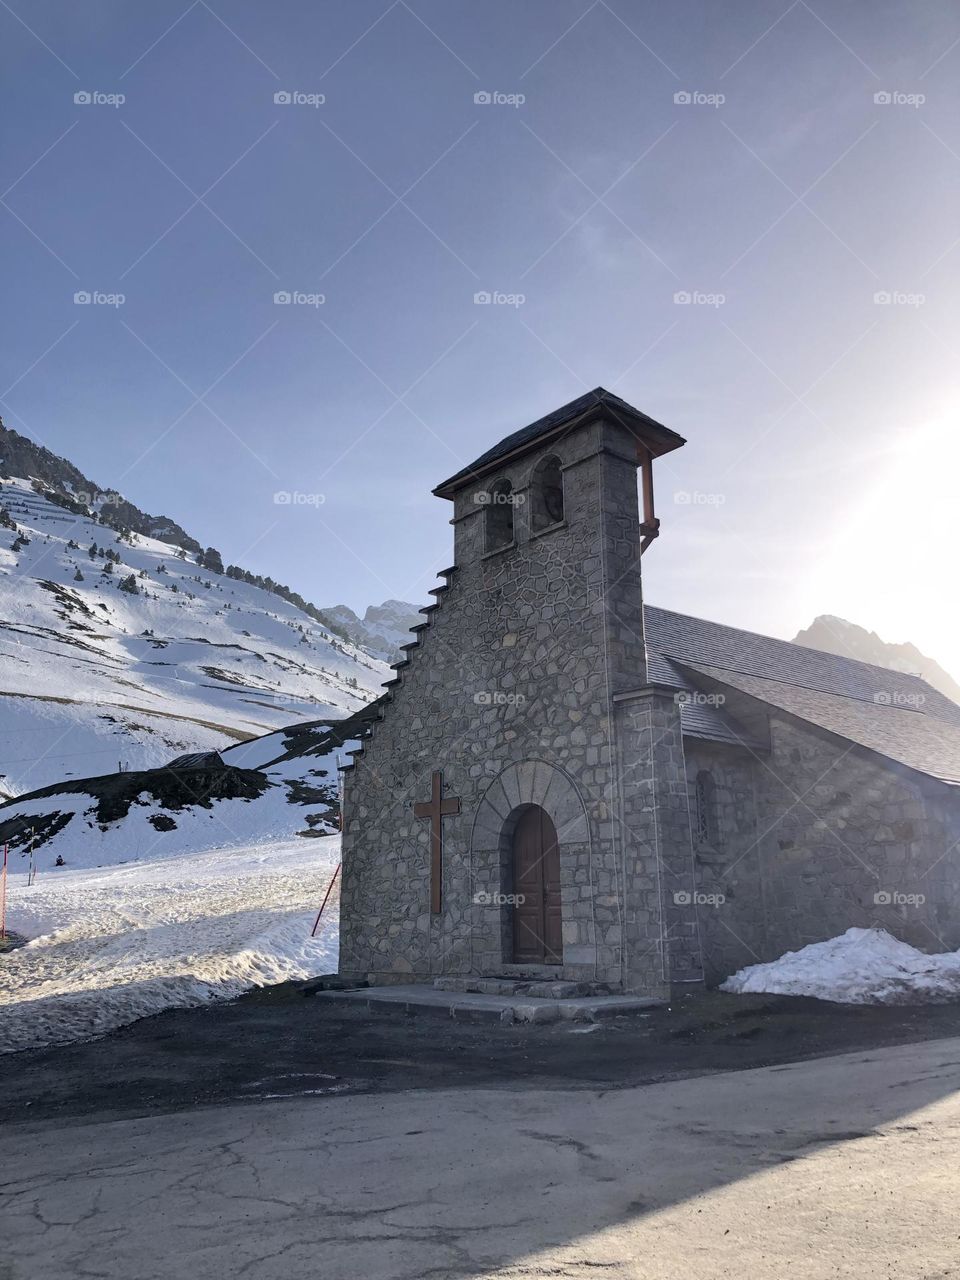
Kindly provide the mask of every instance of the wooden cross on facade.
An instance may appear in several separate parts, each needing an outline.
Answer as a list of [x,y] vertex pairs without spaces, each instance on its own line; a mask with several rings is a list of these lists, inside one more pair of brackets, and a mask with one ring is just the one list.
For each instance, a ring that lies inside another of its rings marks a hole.
[[431,914],[439,914],[441,910],[442,890],[442,821],[444,817],[456,815],[461,812],[461,802],[459,797],[442,798],[443,778],[441,771],[434,771],[432,775],[432,792],[430,801],[414,803],[415,818],[431,820]]

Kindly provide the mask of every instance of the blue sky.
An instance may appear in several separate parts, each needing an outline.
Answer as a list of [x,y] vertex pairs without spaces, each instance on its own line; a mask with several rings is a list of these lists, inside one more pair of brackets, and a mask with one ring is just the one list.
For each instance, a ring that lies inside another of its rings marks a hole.
[[[960,9],[953,3],[575,0],[151,0],[0,2],[0,63],[4,75],[1,227],[6,269],[0,404],[4,420],[150,511],[167,513],[236,562],[291,584],[317,603],[362,606],[392,595],[420,602],[450,556],[449,508],[429,490],[501,436],[601,383],[689,438],[657,474],[662,536],[643,561],[648,599],[727,622],[790,636],[819,612],[841,613],[894,639],[910,638],[960,670],[957,612],[942,586],[955,580],[960,234]],[[124,295],[123,305],[74,303],[81,292]],[[522,296],[523,302],[476,306],[480,290]],[[276,491],[321,494],[323,501],[276,505]],[[273,302],[280,291],[324,297],[319,304]],[[76,93],[125,99],[74,102]]]

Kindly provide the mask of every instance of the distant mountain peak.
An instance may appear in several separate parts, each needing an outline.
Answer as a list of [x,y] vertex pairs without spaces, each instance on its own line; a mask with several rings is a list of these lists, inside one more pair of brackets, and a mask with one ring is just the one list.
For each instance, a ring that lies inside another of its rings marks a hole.
[[911,642],[895,643],[884,641],[876,633],[840,617],[825,614],[817,616],[809,627],[799,632],[793,642],[810,648],[832,653],[905,673],[919,675],[933,687],[954,701],[960,703],[960,684],[936,661],[923,653]]
[[365,649],[375,657],[385,661],[394,661],[399,655],[399,646],[410,640],[409,629],[423,621],[416,604],[395,599],[389,599],[378,605],[368,605],[362,620],[353,609],[345,605],[328,606],[322,610],[324,616],[330,619],[351,642]]

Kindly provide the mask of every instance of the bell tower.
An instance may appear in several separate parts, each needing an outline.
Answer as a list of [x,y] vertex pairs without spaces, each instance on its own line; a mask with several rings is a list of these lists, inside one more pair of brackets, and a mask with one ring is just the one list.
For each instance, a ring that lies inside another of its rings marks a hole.
[[683,445],[682,438],[601,387],[506,437],[433,491],[453,505],[454,559],[385,693],[380,715],[346,779],[341,916],[341,972],[387,982],[497,973],[538,964],[561,978],[659,995],[665,990],[664,919],[657,870],[659,849],[623,797],[655,763],[641,725],[633,723],[630,758],[624,757],[618,705],[647,685],[640,558],[659,530],[652,499],[655,459]]
[[455,561],[459,573],[504,601],[515,596],[518,616],[530,616],[533,598],[540,595],[543,615],[538,625],[561,629],[569,622],[582,642],[605,665],[612,695],[646,682],[640,558],[660,532],[655,513],[653,471],[656,458],[685,444],[683,438],[600,387],[501,441],[433,491],[454,503]]

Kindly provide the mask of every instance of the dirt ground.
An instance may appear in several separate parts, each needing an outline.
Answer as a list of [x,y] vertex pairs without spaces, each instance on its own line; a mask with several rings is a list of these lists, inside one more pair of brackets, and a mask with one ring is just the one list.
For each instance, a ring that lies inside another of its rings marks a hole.
[[259,990],[230,1003],[167,1012],[86,1043],[0,1056],[0,1124],[62,1116],[133,1116],[227,1103],[324,1094],[386,1093],[410,1089],[506,1088],[614,1090],[724,1071],[762,1067],[852,1051],[960,1035],[960,1004],[908,1008],[840,1006],[802,998],[730,996],[715,992],[686,997],[670,1007],[602,1023],[507,1027],[491,1022],[467,1023],[434,1016],[370,1011],[312,997],[300,983]]

